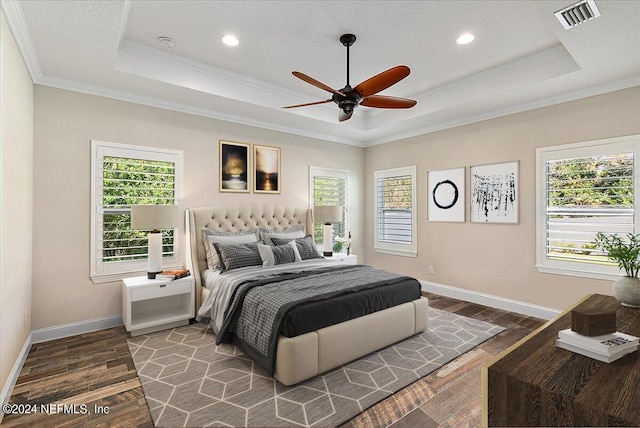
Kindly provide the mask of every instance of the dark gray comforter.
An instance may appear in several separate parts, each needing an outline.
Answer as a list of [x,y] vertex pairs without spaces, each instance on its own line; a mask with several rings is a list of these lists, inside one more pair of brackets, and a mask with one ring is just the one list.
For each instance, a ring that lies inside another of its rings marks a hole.
[[284,273],[273,278],[245,281],[235,289],[225,314],[222,328],[217,338],[217,344],[232,341],[272,375],[275,369],[275,359],[277,343],[281,324],[288,310],[298,305],[373,288],[405,281],[411,278],[384,271],[375,269],[370,266],[333,266],[317,270],[292,273]]

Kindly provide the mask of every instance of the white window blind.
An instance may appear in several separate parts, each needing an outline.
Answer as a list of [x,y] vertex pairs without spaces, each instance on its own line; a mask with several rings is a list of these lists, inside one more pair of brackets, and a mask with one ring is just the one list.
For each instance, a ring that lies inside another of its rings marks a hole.
[[[166,204],[174,205],[179,203],[181,158],[181,152],[142,147],[119,145],[111,143],[93,142],[93,204],[92,275],[122,273],[145,269],[147,257],[147,231],[131,230],[131,205]],[[178,240],[174,230],[163,230],[163,257],[166,264],[175,264]]]
[[594,242],[597,232],[623,235],[635,232],[637,214],[635,196],[638,184],[634,178],[638,168],[635,162],[637,142],[625,138],[542,149],[538,153],[539,184],[538,199],[539,208],[538,231],[538,268],[543,271],[547,268],[559,270],[551,273],[560,273],[596,277],[618,274],[620,270]]
[[[343,170],[318,167],[311,166],[310,169],[310,199],[312,202],[312,206],[343,206],[341,222],[333,224],[333,238],[342,237],[346,238],[349,232],[347,223],[348,217],[348,199],[347,194],[348,172]],[[316,222],[314,225],[314,239],[317,244],[323,244],[323,224]]]
[[634,212],[633,175],[634,153],[621,153],[618,154],[546,161],[547,175],[547,257],[552,259],[591,263],[602,263],[611,264],[593,242],[597,232],[626,234],[634,232]]
[[377,251],[403,255],[415,256],[417,247],[416,238],[416,209],[415,166],[411,167],[388,170],[375,171],[375,230],[376,242],[375,247]]

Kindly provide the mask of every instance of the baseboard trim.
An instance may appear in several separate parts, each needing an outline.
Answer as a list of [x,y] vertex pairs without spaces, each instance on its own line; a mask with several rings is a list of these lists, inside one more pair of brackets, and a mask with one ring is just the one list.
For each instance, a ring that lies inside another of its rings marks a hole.
[[73,323],[38,329],[32,331],[32,343],[38,343],[68,337],[75,335],[111,328],[123,325],[122,319],[120,315],[114,316],[87,320]]
[[[18,357],[15,362],[0,395],[0,404],[4,405],[9,401],[23,366],[29,353],[32,343],[33,334],[29,333],[21,350]],[[0,423],[2,421],[4,414],[1,410],[0,413]]]
[[459,288],[455,287],[423,280],[419,280],[423,291],[487,306],[538,318],[548,320],[552,319],[563,311],[546,307],[483,293]]

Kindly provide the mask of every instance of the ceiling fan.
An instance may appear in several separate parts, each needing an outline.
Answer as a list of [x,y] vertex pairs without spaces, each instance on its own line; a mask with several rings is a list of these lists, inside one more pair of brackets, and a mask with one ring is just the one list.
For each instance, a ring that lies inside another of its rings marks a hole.
[[352,88],[349,83],[349,48],[356,42],[356,36],[352,34],[343,34],[339,40],[347,49],[347,81],[346,86],[339,90],[334,89],[303,73],[296,71],[291,72],[294,76],[310,84],[333,94],[331,99],[309,103],[287,106],[282,108],[295,108],[332,102],[336,103],[340,109],[339,118],[340,122],[350,119],[355,108],[359,105],[376,108],[400,109],[413,107],[418,102],[410,99],[379,95],[375,94],[395,84],[409,75],[411,70],[406,66],[402,65],[393,67],[366,80]]

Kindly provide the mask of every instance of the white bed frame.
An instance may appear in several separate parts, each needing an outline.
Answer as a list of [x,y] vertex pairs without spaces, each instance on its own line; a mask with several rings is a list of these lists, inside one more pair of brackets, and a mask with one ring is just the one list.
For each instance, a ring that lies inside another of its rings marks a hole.
[[[285,385],[292,385],[339,366],[427,329],[428,315],[428,300],[422,296],[420,299],[315,331],[291,338],[280,336],[277,348],[275,378]],[[201,280],[201,273],[207,269],[207,265],[201,230],[205,227],[217,231],[233,231],[244,230],[255,227],[264,228],[284,228],[303,224],[308,235],[313,229],[313,217],[310,209],[276,205],[265,205],[242,204],[188,209],[186,218],[187,224],[187,266],[193,274],[196,284],[196,313],[208,293]]]

